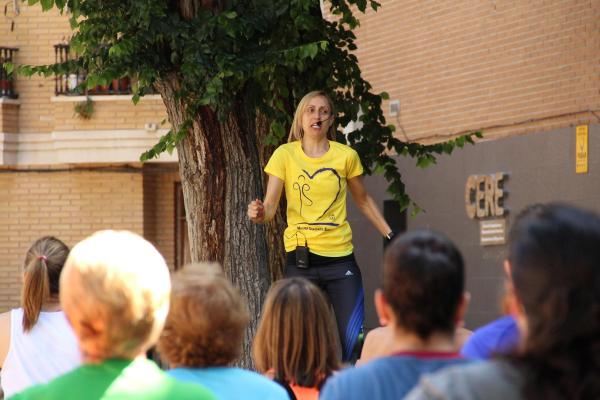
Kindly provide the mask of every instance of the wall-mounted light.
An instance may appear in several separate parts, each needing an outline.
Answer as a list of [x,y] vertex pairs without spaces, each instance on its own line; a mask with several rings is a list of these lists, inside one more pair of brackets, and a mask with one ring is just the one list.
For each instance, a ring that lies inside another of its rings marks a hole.
[[390,116],[395,116],[395,117],[399,116],[400,112],[400,101],[398,100],[391,100],[389,104],[389,112]]

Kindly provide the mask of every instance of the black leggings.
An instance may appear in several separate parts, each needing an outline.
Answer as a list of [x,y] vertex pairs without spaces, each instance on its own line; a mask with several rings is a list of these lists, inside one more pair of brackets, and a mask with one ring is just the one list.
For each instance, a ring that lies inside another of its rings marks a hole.
[[342,351],[342,361],[347,362],[352,361],[353,353],[364,324],[364,294],[361,273],[353,254],[341,257],[326,257],[310,254],[310,268],[296,268],[295,252],[289,252],[287,256],[287,260],[283,275],[287,278],[294,277],[302,277],[317,285],[325,293],[333,308],[336,320]]

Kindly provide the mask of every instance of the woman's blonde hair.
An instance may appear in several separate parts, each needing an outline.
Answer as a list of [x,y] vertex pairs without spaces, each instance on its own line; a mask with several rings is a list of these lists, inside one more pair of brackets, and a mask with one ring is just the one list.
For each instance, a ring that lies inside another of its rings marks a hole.
[[32,329],[38,320],[43,304],[48,301],[51,297],[58,297],[59,291],[59,282],[60,274],[62,270],[69,253],[69,249],[63,242],[52,236],[47,236],[39,239],[31,246],[26,255],[24,264],[23,273],[24,281],[21,296],[21,302],[23,310],[23,317],[22,324],[24,333]]
[[[335,113],[333,101],[331,99],[324,91],[311,91],[302,98],[297,107],[290,130],[288,138],[288,142],[298,141],[302,139],[303,135],[302,122],[302,117],[310,101],[314,98],[319,96],[325,98],[329,105],[331,118],[334,118]],[[327,138],[332,141],[336,141],[336,132],[333,122],[327,132]]]
[[219,264],[198,263],[189,265],[174,275],[170,310],[158,343],[158,352],[173,367],[194,367],[227,366],[238,358],[241,351],[245,329],[249,321],[249,314],[245,303],[238,291],[222,274]]
[[78,243],[72,250],[66,263],[60,279],[60,302],[79,340],[80,348],[87,362],[97,362],[110,358],[132,359],[155,343],[163,327],[168,311],[171,286],[169,271],[164,259],[152,244],[136,234],[125,231],[100,231]]
[[257,369],[262,373],[272,371],[276,380],[307,387],[320,387],[333,372],[339,368],[336,334],[332,312],[321,290],[304,278],[282,279],[274,284],[267,295],[262,316],[253,345],[253,356]]

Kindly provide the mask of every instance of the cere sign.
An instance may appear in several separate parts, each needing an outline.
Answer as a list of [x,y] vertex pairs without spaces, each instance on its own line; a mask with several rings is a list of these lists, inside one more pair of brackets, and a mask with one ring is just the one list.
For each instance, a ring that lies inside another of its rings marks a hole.
[[472,219],[477,218],[496,217],[500,217],[504,215],[505,211],[503,207],[503,200],[504,194],[503,187],[503,183],[506,177],[505,173],[500,172],[492,175],[472,175],[468,177],[465,190],[465,206],[468,217]]
[[480,219],[480,244],[484,246],[493,245],[500,245],[505,243],[506,231],[506,223],[504,218],[505,210],[503,203],[505,193],[503,187],[507,174],[500,172],[490,175],[472,175],[468,177],[465,189],[465,205],[467,216],[472,219]]

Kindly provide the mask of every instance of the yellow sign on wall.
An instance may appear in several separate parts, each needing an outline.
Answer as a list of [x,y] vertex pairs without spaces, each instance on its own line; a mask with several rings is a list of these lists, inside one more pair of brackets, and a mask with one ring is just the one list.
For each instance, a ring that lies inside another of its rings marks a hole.
[[576,127],[576,173],[588,173],[588,125],[581,125]]

